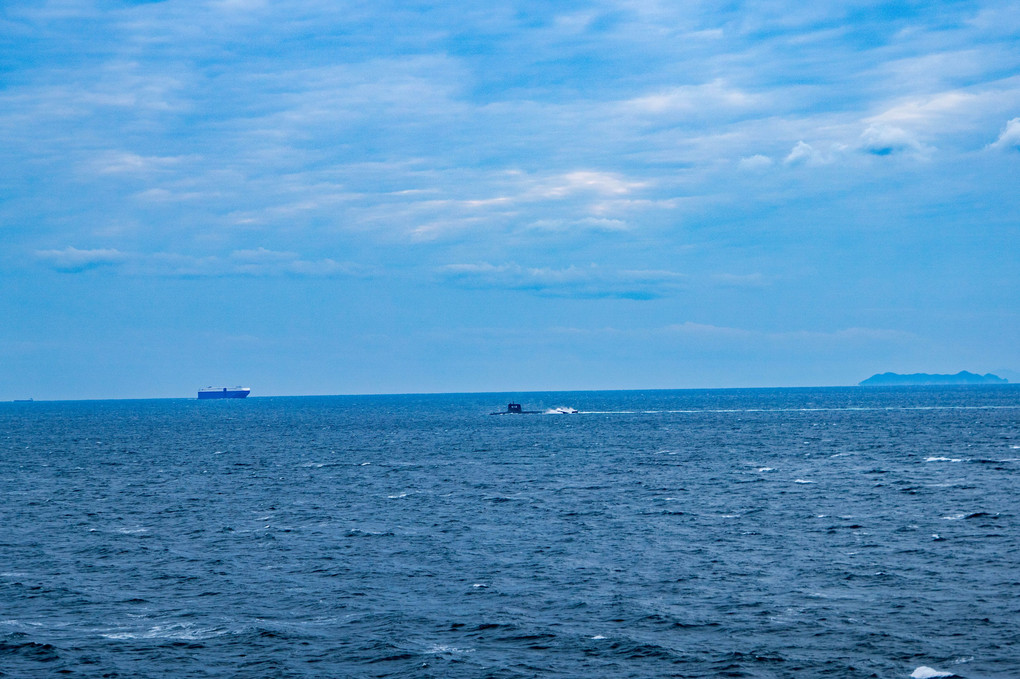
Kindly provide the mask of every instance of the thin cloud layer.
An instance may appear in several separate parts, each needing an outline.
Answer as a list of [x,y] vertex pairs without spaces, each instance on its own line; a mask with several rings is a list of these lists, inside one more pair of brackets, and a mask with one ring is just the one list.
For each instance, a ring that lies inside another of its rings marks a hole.
[[164,252],[148,253],[134,253],[102,249],[86,250],[69,247],[60,250],[42,250],[34,253],[39,261],[63,273],[79,273],[102,267],[118,267],[123,273],[134,276],[142,275],[199,277],[266,276],[330,277],[334,276],[363,275],[368,272],[364,267],[349,263],[341,263],[328,258],[316,260],[303,259],[297,253],[274,251],[263,248],[234,251],[225,256],[195,256]]
[[[993,361],[995,368],[1020,361],[1007,337],[1017,335],[1016,214],[1020,208],[1014,187],[1020,137],[1020,73],[1014,7],[998,0],[907,5],[869,0],[840,4],[791,2],[717,4],[598,0],[546,6],[515,0],[497,3],[190,0],[123,2],[10,0],[0,7],[4,84],[0,94],[0,218],[4,277],[31,281],[41,308],[61,309],[124,288],[122,277],[155,281],[138,287],[156,295],[191,277],[238,305],[245,278],[305,286],[300,318],[317,316],[317,304],[330,303],[335,318],[358,317],[368,335],[401,337],[438,317],[453,327],[469,327],[496,290],[512,291],[500,315],[507,325],[528,326],[536,313],[585,317],[590,328],[691,323],[769,334],[825,328],[884,328],[926,336],[928,356]],[[293,301],[259,307],[268,328],[292,328]],[[78,285],[92,287],[86,296],[63,294]],[[754,354],[752,340],[733,350]],[[329,345],[335,335],[307,340]]]
[[731,327],[725,327],[689,322],[664,327],[663,332],[670,335],[718,341],[745,343],[758,343],[765,342],[780,345],[842,345],[865,342],[914,344],[919,338],[912,333],[897,330],[853,327],[832,331],[811,331],[799,330],[779,332],[768,332]]
[[443,277],[457,284],[473,288],[506,290],[531,291],[544,295],[559,297],[590,298],[654,299],[675,293],[683,287],[686,277],[682,274],[668,271],[638,270],[606,270],[596,265],[555,268],[528,268],[515,263],[498,265],[487,263],[472,264],[453,264],[442,267],[439,271]]
[[129,259],[129,255],[114,249],[80,249],[69,246],[59,250],[40,250],[35,253],[39,259],[49,264],[59,271],[70,272],[80,272],[104,266],[110,266],[123,263]]
[[[774,157],[781,167],[843,165],[854,149],[873,156],[930,155],[932,149],[969,144],[962,136],[991,133],[991,112],[1020,106],[1020,84],[999,77],[1009,40],[981,33],[993,8],[945,8],[944,24],[911,12],[872,16],[860,9],[740,6],[720,11],[626,3],[593,3],[561,13],[502,6],[493,12],[383,3],[357,10],[309,0],[284,8],[268,3],[180,1],[101,10],[89,2],[62,3],[61,8],[13,2],[5,11],[22,36],[67,31],[69,51],[82,39],[75,27],[98,31],[89,59],[74,61],[57,52],[28,69],[1,96],[0,126],[13,141],[6,155],[111,197],[96,219],[113,210],[120,221],[148,221],[154,209],[183,225],[196,255],[208,232],[241,223],[273,232],[279,249],[301,249],[342,229],[379,241],[490,238],[535,224],[579,224],[589,218],[630,225],[669,223],[669,212],[690,198],[717,201],[735,187],[718,169],[727,165],[763,172]],[[359,174],[367,162],[390,168],[383,178]],[[832,55],[830,72],[817,72],[818,54]],[[56,165],[58,158],[81,170],[70,176]],[[860,49],[854,36],[868,36],[874,48]],[[233,239],[236,248],[251,247],[251,240]],[[44,228],[63,228],[43,218]],[[740,200],[739,190],[722,199]],[[598,67],[585,64],[599,54]]]

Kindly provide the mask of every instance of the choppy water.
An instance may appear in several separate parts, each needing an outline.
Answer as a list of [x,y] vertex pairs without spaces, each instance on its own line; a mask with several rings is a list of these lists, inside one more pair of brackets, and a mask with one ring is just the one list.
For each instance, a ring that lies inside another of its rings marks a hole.
[[821,389],[514,394],[528,408],[574,407],[579,414],[491,416],[511,395],[292,398],[0,404],[0,673],[5,676],[154,677],[924,677],[938,673],[972,677],[1020,677],[1020,388]]

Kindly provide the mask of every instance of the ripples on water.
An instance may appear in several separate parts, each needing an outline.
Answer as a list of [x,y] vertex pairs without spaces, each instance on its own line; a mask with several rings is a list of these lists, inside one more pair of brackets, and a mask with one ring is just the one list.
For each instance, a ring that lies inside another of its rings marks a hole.
[[0,404],[0,674],[5,676],[162,677],[814,677],[1020,677],[1020,540],[1017,493],[1020,476],[1020,388],[833,389],[515,394],[533,408],[574,407],[580,414],[490,416],[510,395],[293,398],[253,398],[243,401],[144,401]]

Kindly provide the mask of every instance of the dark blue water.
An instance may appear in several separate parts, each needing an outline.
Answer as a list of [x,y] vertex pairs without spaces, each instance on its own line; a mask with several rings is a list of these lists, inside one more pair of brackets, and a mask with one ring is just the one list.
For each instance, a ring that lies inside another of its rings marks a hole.
[[13,677],[790,677],[1020,676],[1020,387],[544,393],[515,395],[528,408],[574,407],[579,415],[493,415],[512,395],[285,398],[0,404],[0,674]]

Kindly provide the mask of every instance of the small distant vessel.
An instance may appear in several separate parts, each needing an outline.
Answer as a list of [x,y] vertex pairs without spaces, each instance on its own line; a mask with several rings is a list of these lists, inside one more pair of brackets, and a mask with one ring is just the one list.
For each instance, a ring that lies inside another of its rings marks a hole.
[[13,402],[16,403],[30,403],[34,402],[34,398],[29,398],[27,399],[14,399]]
[[522,405],[518,403],[512,402],[507,405],[507,409],[504,411],[489,413],[492,415],[517,414],[576,414],[580,411],[570,407],[563,407],[551,408],[543,411],[535,410],[523,410]]
[[224,387],[210,387],[212,386],[198,390],[198,399],[215,399],[238,398],[246,398],[250,393],[250,388],[240,387],[240,386],[232,388]]
[[523,410],[521,404],[512,402],[508,404],[506,411],[490,413],[492,415],[517,414],[539,414],[543,411]]

